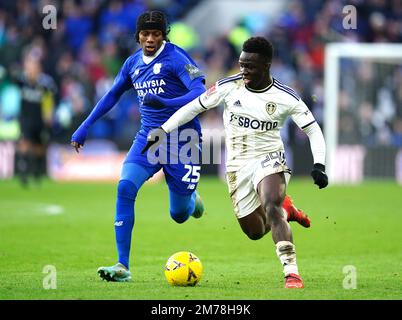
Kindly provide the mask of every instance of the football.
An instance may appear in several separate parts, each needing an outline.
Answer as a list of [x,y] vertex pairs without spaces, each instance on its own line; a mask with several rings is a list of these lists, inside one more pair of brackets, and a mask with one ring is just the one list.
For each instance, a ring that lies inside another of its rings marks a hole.
[[181,251],[174,254],[168,259],[165,268],[164,272],[167,280],[171,285],[176,286],[195,286],[200,280],[202,276],[203,272],[203,268],[202,264],[200,260],[197,256],[190,252],[185,251]]

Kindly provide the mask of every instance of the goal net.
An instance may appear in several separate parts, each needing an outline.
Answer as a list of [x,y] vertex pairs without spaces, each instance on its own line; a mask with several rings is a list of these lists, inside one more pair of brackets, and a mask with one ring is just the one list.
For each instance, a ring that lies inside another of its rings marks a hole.
[[395,179],[402,183],[402,44],[392,44],[332,43],[327,45],[325,55],[324,83],[325,89],[324,120],[324,131],[327,147],[327,170],[331,183],[359,183],[368,179]]

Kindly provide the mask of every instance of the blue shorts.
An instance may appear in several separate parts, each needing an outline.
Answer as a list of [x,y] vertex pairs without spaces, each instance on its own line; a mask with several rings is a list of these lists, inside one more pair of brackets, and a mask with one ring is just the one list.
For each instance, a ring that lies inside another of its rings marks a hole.
[[[140,130],[137,135],[125,159],[124,163],[135,163],[145,167],[150,174],[149,179],[162,168],[170,191],[184,196],[192,194],[196,188],[199,182],[201,165],[201,140],[195,144],[191,144],[184,142],[170,142],[170,137],[159,146],[158,150],[154,156],[145,152],[142,154],[141,152],[147,142],[147,135],[145,130]],[[178,156],[185,154],[184,158]]]

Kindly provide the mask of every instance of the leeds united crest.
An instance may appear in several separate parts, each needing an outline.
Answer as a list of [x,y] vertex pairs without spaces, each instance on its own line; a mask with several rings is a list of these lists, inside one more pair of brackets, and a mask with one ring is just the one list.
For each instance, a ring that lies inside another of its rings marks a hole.
[[276,111],[277,107],[275,103],[271,102],[270,102],[266,104],[266,110],[269,115],[271,115]]

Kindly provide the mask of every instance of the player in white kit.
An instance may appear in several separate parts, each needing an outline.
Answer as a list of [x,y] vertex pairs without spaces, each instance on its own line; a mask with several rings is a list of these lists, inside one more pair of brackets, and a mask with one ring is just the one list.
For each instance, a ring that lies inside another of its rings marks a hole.
[[[252,240],[260,239],[271,230],[277,254],[284,268],[285,288],[303,288],[304,284],[299,274],[296,262],[296,253],[291,229],[282,206],[291,172],[286,163],[283,143],[279,132],[288,116],[308,135],[313,156],[314,164],[311,174],[319,189],[327,187],[328,178],[325,172],[325,141],[321,130],[310,111],[294,90],[272,77],[269,72],[272,59],[273,49],[271,43],[262,37],[252,37],[245,42],[239,59],[240,73],[221,80],[200,96],[173,114],[170,119],[160,127],[166,134],[192,119],[200,113],[224,103],[224,122],[226,137],[227,159],[226,166],[228,187],[237,218],[244,233]],[[156,143],[156,130],[149,133],[147,149]]]

